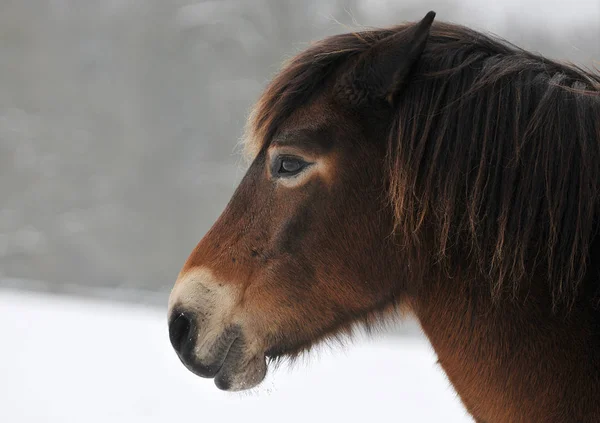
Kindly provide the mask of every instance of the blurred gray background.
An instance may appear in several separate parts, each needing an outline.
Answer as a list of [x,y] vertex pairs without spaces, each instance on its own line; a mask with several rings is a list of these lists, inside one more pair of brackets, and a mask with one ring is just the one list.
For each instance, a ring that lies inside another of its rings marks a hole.
[[499,34],[510,41],[553,58],[567,59],[589,67],[600,65],[600,0],[563,2],[459,0],[455,1],[315,0],[223,0],[217,1],[149,0],[0,0],[0,286],[103,297],[163,305],[183,261],[220,213],[245,171],[236,148],[248,111],[282,61],[318,38],[367,26],[384,26],[421,18],[430,9],[437,11],[439,20],[452,21]]

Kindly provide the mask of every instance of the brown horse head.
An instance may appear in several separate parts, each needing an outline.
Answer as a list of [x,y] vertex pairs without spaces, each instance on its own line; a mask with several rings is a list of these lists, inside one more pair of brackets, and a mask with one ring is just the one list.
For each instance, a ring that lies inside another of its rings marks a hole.
[[470,412],[482,421],[560,421],[565,416],[600,416],[600,313],[598,309],[600,178],[600,76],[549,60],[463,27],[433,22],[433,11],[420,22],[388,29],[338,35],[320,41],[291,60],[269,85],[250,118],[246,147],[252,163],[224,212],[192,252],[180,273],[169,299],[170,339],[182,362],[195,374],[214,378],[218,388],[238,391],[255,386],[265,378],[267,358],[295,355],[322,339],[350,330],[354,323],[372,324],[397,307],[414,313],[432,343],[445,370]]
[[[338,332],[358,319],[368,319],[371,315],[399,302],[404,294],[395,263],[399,250],[393,239],[393,213],[385,194],[384,173],[385,144],[370,141],[384,136],[384,128],[359,124],[362,111],[348,107],[349,100],[343,90],[355,95],[349,77],[347,86],[326,81],[318,93],[295,99],[293,107],[286,104],[279,91],[295,89],[281,85],[304,84],[315,75],[302,75],[304,62],[313,58],[300,56],[269,88],[259,104],[249,143],[258,150],[250,167],[224,212],[194,250],[181,271],[171,296],[172,340],[184,364],[192,371],[202,376],[213,377],[221,389],[235,390],[252,387],[263,379],[266,369],[265,358],[298,352],[324,337]],[[396,70],[397,75],[374,75],[374,81],[382,91],[372,98],[373,102],[381,101],[379,113],[387,113],[388,105],[422,50],[433,18],[431,13],[418,28],[407,28],[398,47],[398,55],[389,59],[376,57],[371,60],[390,60],[386,65]],[[265,116],[267,107],[278,109],[279,116]],[[288,81],[294,71],[302,82]],[[353,103],[370,99],[365,96],[352,98]]]

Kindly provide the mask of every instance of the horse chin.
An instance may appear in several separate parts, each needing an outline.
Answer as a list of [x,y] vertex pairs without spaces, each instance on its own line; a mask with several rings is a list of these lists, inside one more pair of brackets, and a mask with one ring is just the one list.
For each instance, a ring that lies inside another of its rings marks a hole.
[[297,340],[288,340],[285,342],[273,345],[265,351],[265,355],[268,361],[273,362],[277,362],[285,360],[294,360],[311,349],[318,341],[302,340],[295,339]]
[[302,345],[271,348],[264,353],[252,355],[243,350],[244,345],[243,341],[233,343],[221,368],[214,377],[214,382],[217,387],[224,391],[241,391],[254,388],[260,384],[265,378],[269,362],[275,362],[281,359],[296,357],[306,350],[310,344]]
[[253,388],[260,384],[265,378],[267,370],[266,358],[262,355],[260,356],[254,356],[249,359],[235,357],[230,360],[229,355],[222,367],[216,375],[214,379],[214,383],[220,390],[233,392],[245,390]]

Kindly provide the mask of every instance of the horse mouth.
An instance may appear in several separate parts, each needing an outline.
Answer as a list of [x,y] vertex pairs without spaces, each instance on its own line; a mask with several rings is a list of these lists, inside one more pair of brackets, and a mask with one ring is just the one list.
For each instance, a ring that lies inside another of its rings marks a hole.
[[220,390],[227,391],[239,391],[253,388],[260,384],[265,378],[267,370],[267,363],[264,354],[247,357],[241,354],[236,357],[234,352],[230,361],[229,354],[224,364],[214,378],[214,383]]
[[252,388],[261,383],[266,375],[267,366],[265,355],[252,353],[247,347],[245,340],[240,331],[237,329],[231,332],[227,331],[218,338],[214,346],[209,351],[209,355],[202,357],[197,356],[191,349],[188,354],[179,354],[180,360],[188,370],[198,376],[205,378],[212,378],[217,388],[224,391],[239,391]]

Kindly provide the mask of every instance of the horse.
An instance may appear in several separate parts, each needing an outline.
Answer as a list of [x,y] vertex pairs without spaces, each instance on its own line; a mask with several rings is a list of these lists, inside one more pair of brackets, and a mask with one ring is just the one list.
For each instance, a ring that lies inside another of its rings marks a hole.
[[469,414],[478,422],[600,422],[600,412],[600,75],[589,69],[549,59],[468,27],[441,22],[429,11],[421,21],[331,36],[312,44],[285,63],[266,88],[247,119],[243,147],[250,167],[221,215],[187,258],[170,293],[168,315],[170,341],[181,361],[193,374],[213,379],[219,390],[238,391],[255,387],[264,379],[269,363],[297,356],[319,342],[351,333],[358,327],[372,328],[401,312],[415,317],[435,351],[439,363]]

